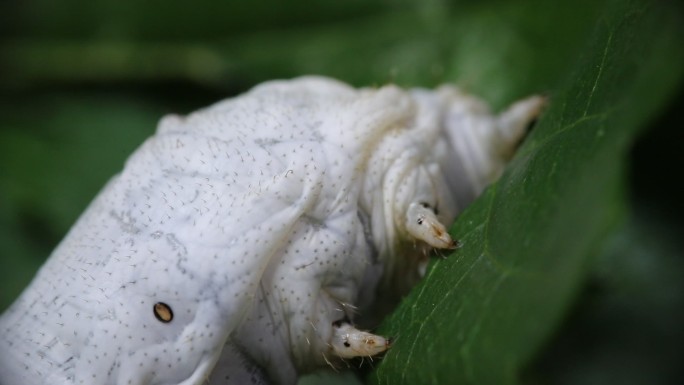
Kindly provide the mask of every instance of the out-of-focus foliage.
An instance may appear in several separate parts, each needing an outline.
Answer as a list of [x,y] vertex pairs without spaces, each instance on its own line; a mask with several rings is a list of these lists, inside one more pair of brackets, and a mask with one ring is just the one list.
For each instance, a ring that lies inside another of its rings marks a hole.
[[[684,289],[677,279],[684,272],[681,237],[682,191],[677,189],[684,158],[671,155],[663,164],[652,160],[663,154],[682,153],[683,135],[667,127],[683,127],[675,106],[666,118],[654,120],[668,105],[683,106],[678,96],[684,65],[682,15],[674,2],[561,0],[388,2],[384,1],[308,2],[303,1],[151,2],[39,0],[0,2],[0,310],[9,305],[104,182],[122,166],[125,157],[152,132],[159,117],[168,112],[187,112],[244,90],[261,81],[313,73],[335,77],[361,87],[395,82],[405,86],[429,87],[450,81],[484,97],[498,108],[521,96],[541,92],[549,94],[552,104],[502,180],[456,223],[455,232],[466,246],[446,260],[435,263],[427,279],[382,328],[398,337],[394,347],[368,378],[379,383],[514,382],[526,364],[525,381],[532,384],[678,383],[684,378],[677,364],[682,361]],[[630,157],[629,150],[640,132],[648,132],[649,141]],[[579,298],[573,316],[561,323],[574,298]],[[581,291],[588,275],[591,289]],[[651,182],[654,168],[661,177]],[[323,381],[314,375],[308,383]]]

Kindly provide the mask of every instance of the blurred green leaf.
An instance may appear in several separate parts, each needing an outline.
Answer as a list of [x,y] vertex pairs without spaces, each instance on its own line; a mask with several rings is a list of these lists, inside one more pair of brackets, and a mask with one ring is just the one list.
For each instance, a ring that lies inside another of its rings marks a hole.
[[681,278],[684,267],[681,251],[684,247],[681,235],[684,230],[681,221],[673,222],[674,217],[645,206],[639,208],[609,241],[598,257],[590,278],[590,285],[584,290],[581,301],[570,318],[545,352],[528,372],[529,384],[588,385],[618,384],[625,385],[676,385],[682,382],[681,360],[684,354],[684,282]]
[[[159,83],[174,80],[188,81],[233,92],[265,80],[311,74],[328,75],[358,85],[375,85],[393,82],[406,86],[430,87],[445,82],[454,82],[486,97],[498,106],[524,93],[550,89],[574,60],[591,28],[598,7],[590,0],[547,2],[542,0],[465,2],[429,1],[403,7],[380,1],[352,3],[341,13],[338,6],[315,6],[306,21],[301,21],[300,8],[310,8],[309,2],[288,2],[290,10],[276,17],[274,12],[258,13],[260,7],[239,7],[229,1],[220,11],[201,2],[189,11],[185,2],[167,1],[165,9],[159,10],[154,2],[126,6],[114,5],[115,1],[104,1],[99,10],[72,0],[59,5],[60,11],[50,4],[19,7],[18,16],[8,20],[6,37],[0,41],[0,80],[19,89],[42,84],[77,84],[83,82],[115,82]],[[264,1],[277,11],[281,1]],[[173,38],[179,34],[178,25],[183,25],[183,39]]]

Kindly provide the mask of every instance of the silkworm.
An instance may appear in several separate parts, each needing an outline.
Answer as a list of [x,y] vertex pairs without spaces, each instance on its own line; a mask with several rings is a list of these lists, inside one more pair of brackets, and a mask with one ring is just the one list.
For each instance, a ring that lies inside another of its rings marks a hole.
[[356,356],[372,356],[390,349],[390,339],[357,329],[354,318],[371,317],[381,310],[380,293],[405,293],[420,277],[426,261],[426,250],[455,248],[456,243],[445,226],[502,171],[508,157],[544,103],[537,95],[517,102],[500,114],[492,114],[485,102],[447,85],[434,90],[404,90],[394,86],[358,89],[328,78],[305,77],[287,81],[266,82],[241,95],[183,117],[174,115],[162,118],[156,133],[129,157],[122,172],[111,180],[88,207],[15,303],[0,318],[0,378],[3,384],[236,384],[248,381],[294,384],[300,374]]

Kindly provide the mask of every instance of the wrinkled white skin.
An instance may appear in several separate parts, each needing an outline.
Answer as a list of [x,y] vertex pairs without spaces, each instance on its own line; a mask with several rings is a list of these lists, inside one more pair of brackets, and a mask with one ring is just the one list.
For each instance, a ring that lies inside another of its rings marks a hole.
[[[371,356],[389,348],[389,340],[355,329],[351,324],[356,312],[374,312],[374,293],[382,287],[405,291],[416,281],[427,247],[451,248],[455,245],[444,226],[500,172],[526,127],[538,114],[543,100],[536,96],[517,103],[500,115],[491,115],[484,103],[453,88],[405,91],[393,86],[358,90],[328,78],[307,77],[261,84],[243,96],[223,101],[186,117],[166,116],[155,133],[129,158],[122,173],[109,182],[63,240],[23,294],[0,319],[0,383],[7,384],[186,384],[295,383],[297,375],[354,356]],[[166,324],[155,317],[153,307],[161,301],[173,311],[173,319]]]

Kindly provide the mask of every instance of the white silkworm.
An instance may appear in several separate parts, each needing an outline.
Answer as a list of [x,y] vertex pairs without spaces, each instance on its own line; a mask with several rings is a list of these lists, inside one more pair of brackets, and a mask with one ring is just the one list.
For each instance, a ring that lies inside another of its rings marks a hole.
[[273,81],[185,117],[165,116],[156,132],[127,161],[124,170],[104,187],[16,302],[0,317],[0,382],[6,384],[236,384],[254,381],[294,384],[299,374],[346,358],[375,355],[389,348],[389,339],[358,330],[351,324],[356,312],[364,316],[380,310],[375,301],[378,291],[403,292],[416,282],[428,248],[450,249],[456,245],[444,226],[502,170],[508,156],[544,103],[538,96],[520,101],[498,116],[490,113],[485,103],[448,85],[434,90],[403,90],[394,86],[358,90],[331,79],[306,77],[288,81]]

